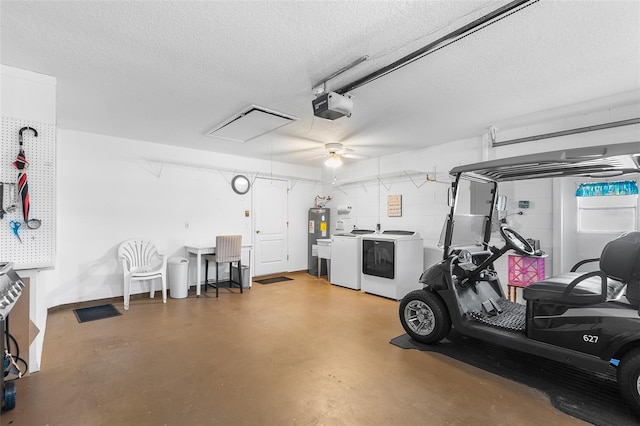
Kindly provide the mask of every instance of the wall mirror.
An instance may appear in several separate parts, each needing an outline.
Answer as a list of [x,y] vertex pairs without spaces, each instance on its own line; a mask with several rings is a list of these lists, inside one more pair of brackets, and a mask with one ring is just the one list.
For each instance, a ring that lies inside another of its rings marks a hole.
[[231,184],[233,191],[241,195],[245,194],[249,191],[250,187],[250,181],[246,176],[242,175],[237,175],[232,178]]

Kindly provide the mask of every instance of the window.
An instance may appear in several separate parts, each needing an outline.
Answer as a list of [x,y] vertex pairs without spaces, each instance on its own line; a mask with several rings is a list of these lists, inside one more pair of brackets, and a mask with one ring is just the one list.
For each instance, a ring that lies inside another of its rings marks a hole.
[[625,181],[621,182],[605,182],[581,183],[576,192],[578,211],[578,232],[589,233],[606,233],[623,232],[637,229],[638,188],[636,181]]

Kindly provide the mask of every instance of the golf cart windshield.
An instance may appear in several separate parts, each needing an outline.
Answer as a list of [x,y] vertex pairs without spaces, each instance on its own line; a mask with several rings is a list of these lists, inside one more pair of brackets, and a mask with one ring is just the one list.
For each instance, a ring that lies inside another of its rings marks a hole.
[[[450,248],[464,248],[472,251],[475,249],[484,249],[483,245],[486,229],[486,227],[491,225],[490,217],[492,213],[493,197],[495,184],[492,182],[479,182],[469,180],[463,177],[458,183],[455,200]],[[443,248],[447,227],[447,222],[445,222],[440,237],[439,246]]]

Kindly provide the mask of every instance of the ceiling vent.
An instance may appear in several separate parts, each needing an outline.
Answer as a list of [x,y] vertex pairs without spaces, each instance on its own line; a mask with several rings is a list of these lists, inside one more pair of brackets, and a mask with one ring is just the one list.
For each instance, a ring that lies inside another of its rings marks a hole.
[[251,105],[215,127],[206,133],[207,136],[229,140],[237,142],[246,142],[297,120],[298,118],[290,115],[271,110],[255,105]]

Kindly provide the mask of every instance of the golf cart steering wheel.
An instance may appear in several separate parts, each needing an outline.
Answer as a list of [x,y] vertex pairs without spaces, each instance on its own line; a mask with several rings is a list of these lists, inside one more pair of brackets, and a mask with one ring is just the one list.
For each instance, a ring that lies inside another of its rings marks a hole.
[[523,237],[515,231],[508,226],[504,225],[500,227],[500,234],[504,239],[508,247],[512,249],[518,253],[529,256],[535,255],[535,250],[529,242]]

